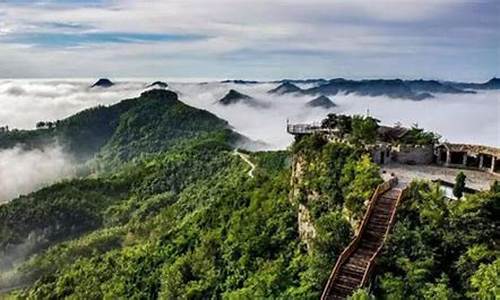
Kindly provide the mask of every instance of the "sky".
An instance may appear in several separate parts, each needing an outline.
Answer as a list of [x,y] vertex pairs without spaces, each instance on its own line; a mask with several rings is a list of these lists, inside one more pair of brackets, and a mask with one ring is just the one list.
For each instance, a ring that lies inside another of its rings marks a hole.
[[275,0],[173,0],[157,1],[69,0],[54,1],[0,0],[0,78],[93,78],[97,77],[126,78],[136,77],[277,79],[282,78],[336,77],[359,78],[419,78],[483,82],[500,74],[500,1],[496,0]]

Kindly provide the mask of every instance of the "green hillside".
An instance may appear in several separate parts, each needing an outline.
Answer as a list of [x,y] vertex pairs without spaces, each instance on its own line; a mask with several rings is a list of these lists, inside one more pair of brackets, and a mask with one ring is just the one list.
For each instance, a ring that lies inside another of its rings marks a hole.
[[[249,153],[249,158],[256,166],[253,178],[248,175],[249,165],[233,152],[234,143],[240,136],[232,131],[226,122],[207,112],[190,107],[178,101],[174,93],[166,91],[149,91],[137,98],[123,101],[115,105],[87,110],[61,121],[53,128],[7,133],[0,142],[3,148],[21,142],[27,147],[36,147],[57,138],[74,154],[84,160],[89,171],[87,175],[55,184],[0,206],[0,297],[18,299],[317,299],[338,256],[351,239],[365,208],[365,201],[380,181],[378,169],[360,147],[327,141],[315,135],[298,139],[288,151]],[[498,188],[451,203],[430,183],[414,183],[400,211],[396,225],[379,263],[370,293],[381,299],[452,299],[473,298],[492,299],[498,290],[498,218],[500,195]],[[306,226],[314,226],[315,234],[309,237],[303,231]],[[358,297],[369,297],[368,292],[359,290]]]

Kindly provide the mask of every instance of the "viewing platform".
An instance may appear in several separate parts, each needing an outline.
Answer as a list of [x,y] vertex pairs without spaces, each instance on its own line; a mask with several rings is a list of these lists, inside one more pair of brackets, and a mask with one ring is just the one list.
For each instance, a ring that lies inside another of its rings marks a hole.
[[317,133],[321,132],[322,133],[334,133],[338,131],[336,129],[326,128],[322,128],[321,123],[298,124],[293,124],[287,123],[287,131],[289,134],[296,135],[303,135]]

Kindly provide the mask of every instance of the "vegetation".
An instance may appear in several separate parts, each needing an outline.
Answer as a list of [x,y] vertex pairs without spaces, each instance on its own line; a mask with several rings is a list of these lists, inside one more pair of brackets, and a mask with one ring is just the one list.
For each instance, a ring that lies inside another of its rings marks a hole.
[[[389,133],[388,135],[378,132],[380,121],[372,117],[356,115],[352,116],[343,115],[339,115],[331,113],[322,122],[322,128],[329,128],[337,130],[336,134],[341,138],[355,144],[370,144],[375,142],[378,140],[386,142],[392,142],[404,144],[419,145],[429,145],[437,143],[440,138],[440,136],[432,132],[419,128],[417,124],[414,124],[403,136],[394,136]],[[400,125],[396,125],[398,128]]]
[[437,143],[441,137],[435,133],[419,128],[417,124],[414,124],[408,132],[401,138],[400,143],[404,144],[423,145],[431,145]]
[[[360,145],[328,142],[320,134],[298,138],[290,151],[247,152],[256,167],[253,178],[247,175],[248,165],[233,153],[233,144],[238,135],[230,130],[225,122],[206,112],[181,104],[170,91],[152,91],[113,106],[92,109],[33,131],[6,130],[0,133],[0,148],[20,143],[27,147],[38,147],[51,140],[62,138],[65,147],[84,160],[89,168],[89,174],[53,185],[0,206],[0,288],[21,286],[8,297],[26,299],[157,299],[317,299],[337,257],[350,241],[365,208],[365,203],[381,180],[378,169]],[[398,220],[380,259],[372,290],[358,290],[351,299],[432,299],[493,298],[498,294],[500,261],[498,246],[500,189],[497,182],[490,191],[468,196],[460,201],[449,201],[436,186],[425,182],[412,183],[398,215]],[[339,126],[348,137],[369,142],[378,123],[373,118],[330,116],[324,126]],[[316,236],[304,238],[299,231],[298,210],[308,212]],[[87,138],[89,143],[79,147]]]
[[407,199],[402,202],[402,206],[398,211],[398,218],[378,267],[375,295],[382,298],[395,299],[494,299],[498,296],[499,286],[498,264],[500,252],[497,247],[499,227],[498,216],[500,212],[500,192],[492,190],[469,196],[459,201],[446,199],[437,185],[421,182],[415,182],[410,187]]
[[463,196],[466,184],[466,175],[462,172],[461,172],[456,176],[455,183],[453,189],[453,195],[458,199],[462,198],[462,196]]
[[150,154],[164,151],[187,140],[198,136],[214,134],[223,135],[233,139],[239,138],[236,134],[228,130],[227,122],[216,117],[206,111],[193,108],[179,101],[175,93],[164,90],[151,90],[143,93],[137,98],[125,100],[110,106],[100,106],[82,111],[66,119],[53,122],[39,122],[38,130],[13,130],[0,132],[0,148],[9,148],[20,145],[26,148],[40,148],[56,142],[61,143],[66,151],[79,161],[84,162],[97,156],[96,160],[91,164],[92,168],[100,170],[108,170],[119,166],[123,163]]
[[380,121],[371,117],[367,116],[366,117],[360,116],[354,116],[352,119],[352,127],[351,140],[355,143],[359,143],[370,144],[375,142],[377,138],[377,130],[379,126],[378,124]]

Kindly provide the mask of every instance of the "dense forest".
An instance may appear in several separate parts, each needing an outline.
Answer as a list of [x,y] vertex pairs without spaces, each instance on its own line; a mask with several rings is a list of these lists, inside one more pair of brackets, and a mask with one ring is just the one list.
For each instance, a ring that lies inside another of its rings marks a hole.
[[[336,258],[352,238],[370,195],[381,180],[377,167],[360,147],[350,144],[328,142],[318,135],[300,138],[287,151],[249,152],[249,158],[257,166],[254,178],[248,175],[249,166],[235,154],[234,149],[241,137],[224,121],[209,113],[181,103],[173,92],[154,90],[115,105],[83,111],[48,128],[0,133],[0,149],[20,144],[27,148],[36,147],[56,140],[81,161],[83,171],[78,176],[20,197],[0,207],[0,295],[14,299],[222,299],[318,299]],[[499,294],[500,260],[498,245],[500,205],[500,188],[496,185],[487,191],[455,201],[448,200],[435,185],[427,182],[414,182],[398,213],[397,222],[379,260],[370,290],[359,290],[352,298],[409,299],[493,299]],[[312,235],[303,235],[303,221],[315,228]],[[297,218],[307,212],[308,219]]]

